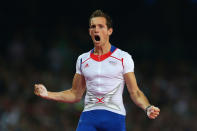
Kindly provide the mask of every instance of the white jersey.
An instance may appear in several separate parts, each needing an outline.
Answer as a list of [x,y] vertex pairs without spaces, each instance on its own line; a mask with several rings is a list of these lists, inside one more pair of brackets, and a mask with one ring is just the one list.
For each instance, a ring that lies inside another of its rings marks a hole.
[[125,109],[123,104],[122,95],[125,83],[123,75],[126,73],[130,72],[134,72],[134,64],[132,59],[130,55],[126,52],[113,46],[111,46],[111,50],[107,54],[99,56],[99,55],[93,55],[94,49],[90,51],[79,56],[77,61],[76,68],[76,73],[83,75],[85,77],[87,92],[86,90],[85,102],[85,106],[83,111],[87,111],[99,109],[102,109],[114,112],[119,114],[126,115]]

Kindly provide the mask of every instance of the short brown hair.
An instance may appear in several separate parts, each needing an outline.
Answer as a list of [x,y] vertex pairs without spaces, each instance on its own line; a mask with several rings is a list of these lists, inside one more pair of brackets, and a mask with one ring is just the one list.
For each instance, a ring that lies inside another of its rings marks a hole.
[[109,28],[112,28],[112,20],[109,15],[108,15],[101,10],[95,10],[91,15],[89,19],[89,25],[91,25],[91,19],[95,17],[104,17],[106,20],[106,24],[109,30]]

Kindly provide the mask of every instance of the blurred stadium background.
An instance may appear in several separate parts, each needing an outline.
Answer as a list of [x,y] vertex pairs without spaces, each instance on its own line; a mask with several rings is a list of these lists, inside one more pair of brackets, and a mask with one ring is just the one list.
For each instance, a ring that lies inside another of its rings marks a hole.
[[49,91],[61,91],[70,88],[75,70],[76,59],[81,53],[86,52],[93,48],[88,32],[88,22],[90,14],[96,9],[100,9],[107,13],[112,17],[114,24],[114,32],[111,38],[111,43],[116,46],[130,53],[133,57],[135,64],[135,71],[139,87],[145,92],[151,103],[161,108],[161,115],[155,120],[149,120],[143,111],[135,105],[130,99],[126,87],[124,93],[124,101],[127,112],[127,131],[197,131],[197,105],[196,101],[197,81],[196,55],[197,43],[197,0],[167,0],[163,1],[155,0],[144,0],[125,2],[105,1],[66,1],[60,2],[56,1],[22,0],[17,1],[1,1],[0,8],[0,131],[73,131],[76,129],[79,117],[83,107],[83,99],[80,103],[74,104],[67,104],[45,100],[35,96],[33,92],[33,85],[36,83],[44,83]]

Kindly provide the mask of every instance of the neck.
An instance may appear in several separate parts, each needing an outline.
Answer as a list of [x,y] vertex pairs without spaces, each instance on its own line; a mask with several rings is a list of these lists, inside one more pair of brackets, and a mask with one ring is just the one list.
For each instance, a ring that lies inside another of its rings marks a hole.
[[101,46],[95,46],[94,49],[94,54],[97,55],[101,55],[105,54],[109,52],[111,48],[111,45],[108,41],[108,43]]

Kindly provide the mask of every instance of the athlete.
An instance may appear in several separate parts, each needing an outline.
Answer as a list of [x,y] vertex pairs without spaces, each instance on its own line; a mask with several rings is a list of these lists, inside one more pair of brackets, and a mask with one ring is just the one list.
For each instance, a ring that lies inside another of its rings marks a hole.
[[59,92],[53,92],[47,91],[46,87],[42,84],[35,84],[35,94],[43,98],[68,103],[74,103],[80,101],[85,91],[86,91],[85,100],[85,105],[78,124],[77,131],[125,131],[125,118],[126,114],[124,106],[122,96],[124,86],[126,82],[127,88],[131,98],[136,105],[144,110],[147,116],[151,119],[155,119],[159,115],[160,109],[150,104],[148,100],[141,90],[138,88],[134,72],[134,63],[130,54],[112,45],[109,40],[110,36],[113,31],[112,26],[112,22],[109,16],[100,10],[96,10],[91,16],[89,22],[89,34],[92,39],[94,44],[94,48],[88,52],[83,54],[79,56],[76,65],[76,72],[73,79],[72,87],[71,89]]

